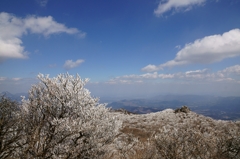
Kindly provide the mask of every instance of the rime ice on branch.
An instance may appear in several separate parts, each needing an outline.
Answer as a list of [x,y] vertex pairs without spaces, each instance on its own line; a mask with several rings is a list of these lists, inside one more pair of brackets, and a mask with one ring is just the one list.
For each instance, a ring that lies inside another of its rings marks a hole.
[[34,158],[40,156],[44,158],[94,158],[99,157],[107,151],[103,147],[112,142],[115,137],[118,133],[118,130],[121,126],[121,122],[109,112],[109,108],[106,108],[106,104],[99,104],[97,98],[91,97],[89,90],[84,88],[85,84],[90,80],[86,79],[81,79],[79,75],[74,76],[67,74],[59,74],[57,77],[51,78],[47,75],[45,76],[41,74],[38,75],[40,82],[32,87],[29,92],[29,100],[22,99],[22,113],[24,114],[26,123],[25,130],[25,137],[22,141],[24,148],[21,155],[27,158]]

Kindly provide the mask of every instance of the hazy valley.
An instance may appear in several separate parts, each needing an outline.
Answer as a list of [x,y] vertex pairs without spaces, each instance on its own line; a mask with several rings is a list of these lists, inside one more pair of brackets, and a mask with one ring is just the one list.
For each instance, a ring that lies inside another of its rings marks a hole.
[[[175,109],[185,105],[189,107],[191,111],[195,112],[202,115],[210,117],[214,119],[221,120],[240,120],[240,97],[235,96],[227,97],[216,96],[206,95],[160,95],[155,97],[147,98],[126,99],[116,98],[107,98],[109,97],[100,98],[100,103],[108,103],[107,107],[111,107],[113,109],[124,109],[132,113],[140,114],[144,114],[161,111],[168,108]],[[20,102],[21,100],[21,96],[29,97],[27,93],[12,94],[8,92],[2,92],[0,95],[5,95],[11,99]]]

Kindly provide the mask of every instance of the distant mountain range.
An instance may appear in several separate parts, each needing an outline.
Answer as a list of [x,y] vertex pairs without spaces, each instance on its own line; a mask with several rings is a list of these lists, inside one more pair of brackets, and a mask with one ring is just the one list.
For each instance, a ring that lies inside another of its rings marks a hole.
[[3,95],[6,97],[10,98],[10,99],[15,101],[20,102],[22,98],[20,97],[22,96],[26,96],[24,97],[28,98],[28,93],[19,93],[13,94],[9,92],[5,91],[6,92],[2,92],[1,91],[0,96],[4,96]]
[[[205,95],[161,95],[150,98],[146,99],[138,99],[116,100],[110,103],[106,106],[116,109],[124,109],[130,112],[138,114],[144,114],[148,113],[161,111],[168,108],[175,109],[180,107],[184,105],[188,106],[191,110],[199,114],[211,117],[215,119],[228,120],[240,120],[240,97],[235,97],[233,96],[229,97],[225,97]],[[12,100],[19,102],[22,100],[21,96],[28,98],[28,93],[22,93],[12,94],[6,91],[1,93],[0,92],[0,96],[4,95]]]
[[108,106],[113,108],[114,109],[118,109],[122,108],[134,113],[144,114],[152,112],[156,112],[161,111],[168,108],[175,109],[184,105],[186,105],[193,111],[203,115],[211,117],[215,119],[230,120],[236,120],[240,119],[240,97],[226,97],[212,96],[190,95],[166,95],[162,96],[157,96],[152,98],[146,99],[140,99],[124,100],[116,101],[111,103],[110,102]]

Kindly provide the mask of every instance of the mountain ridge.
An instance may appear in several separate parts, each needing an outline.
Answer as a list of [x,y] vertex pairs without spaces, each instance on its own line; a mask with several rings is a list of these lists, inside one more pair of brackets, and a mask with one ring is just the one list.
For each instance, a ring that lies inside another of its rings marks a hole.
[[[186,106],[175,110],[173,109],[165,109],[161,111],[144,114],[137,114],[125,113],[125,111],[112,112],[123,121],[123,126],[121,130],[122,133],[116,140],[114,153],[110,154],[112,156],[106,159],[114,158],[145,159],[174,158],[183,159],[188,158],[219,159],[238,159],[240,156],[240,121],[232,122],[234,121],[217,120],[188,110]],[[121,143],[124,143],[122,147],[117,145]]]
[[123,100],[112,102],[108,104],[108,107],[112,107],[114,109],[124,108],[128,111],[135,113],[144,114],[148,113],[161,111],[168,108],[175,109],[181,106],[186,105],[193,111],[203,115],[211,117],[215,119],[230,120],[236,120],[240,118],[240,97],[235,96],[237,97],[231,96],[229,97],[211,96],[185,95],[169,95],[165,96],[161,96],[161,98],[156,97],[147,99],[141,99]]

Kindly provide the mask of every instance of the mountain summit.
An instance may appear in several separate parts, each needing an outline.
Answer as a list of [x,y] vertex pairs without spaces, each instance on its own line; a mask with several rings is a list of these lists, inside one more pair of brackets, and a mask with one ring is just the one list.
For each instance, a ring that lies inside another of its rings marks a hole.
[[240,158],[240,122],[217,120],[195,113],[189,110],[187,106],[184,106],[175,110],[171,109],[167,109],[158,112],[146,114],[127,114],[116,112],[114,113],[123,120],[123,127],[121,130],[122,134],[119,136],[117,146],[120,142],[124,146],[116,150],[115,155],[119,157],[123,154],[129,158],[134,159],[145,159],[149,158],[156,159],[169,159],[167,158],[176,159],[184,159],[188,158],[195,159],[199,158],[208,159],[226,159],[230,158],[235,159]]

